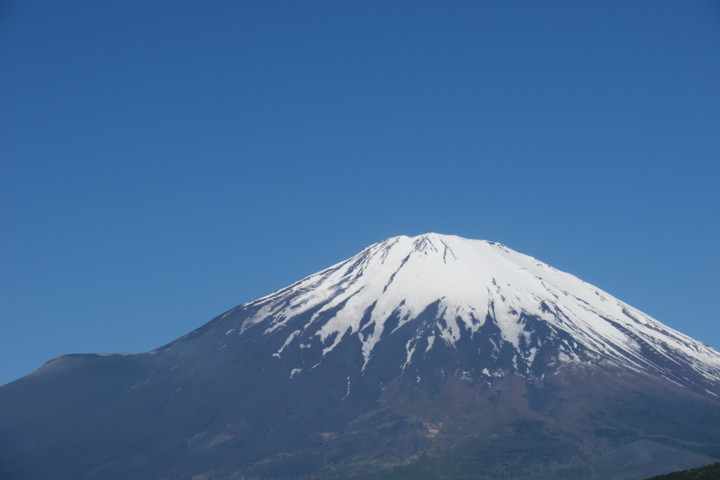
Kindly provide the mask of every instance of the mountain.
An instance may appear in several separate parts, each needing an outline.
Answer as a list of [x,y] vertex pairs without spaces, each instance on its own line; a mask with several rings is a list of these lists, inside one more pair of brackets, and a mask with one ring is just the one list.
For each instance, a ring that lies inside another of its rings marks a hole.
[[720,454],[720,353],[664,325],[588,283],[497,243],[436,234],[394,238],[370,246],[355,256],[260,299],[236,307],[189,334],[151,352],[137,355],[68,355],[51,360],[39,370],[0,389],[0,479],[186,479],[287,478],[310,479],[353,478],[598,479],[629,480],[712,463]]

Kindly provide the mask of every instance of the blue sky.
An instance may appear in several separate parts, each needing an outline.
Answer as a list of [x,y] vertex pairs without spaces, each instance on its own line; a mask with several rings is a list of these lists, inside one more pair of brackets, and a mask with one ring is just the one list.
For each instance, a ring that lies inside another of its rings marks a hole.
[[575,274],[691,336],[720,349],[717,300],[720,289],[720,165],[720,4],[713,1],[399,2],[233,2],[50,1],[2,2],[0,16],[0,385],[28,373],[56,355],[77,352],[144,352],[168,342],[237,304],[249,301],[341,260],[385,237],[434,231],[497,241]]

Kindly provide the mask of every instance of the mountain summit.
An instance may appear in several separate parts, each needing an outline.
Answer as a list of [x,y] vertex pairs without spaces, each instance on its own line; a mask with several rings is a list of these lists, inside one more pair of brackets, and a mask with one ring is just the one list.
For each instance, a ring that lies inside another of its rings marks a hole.
[[137,355],[68,355],[52,360],[35,373],[0,388],[0,477],[12,479],[205,479],[270,478],[274,479],[395,478],[552,479],[557,478],[629,480],[708,463],[720,456],[720,353],[666,326],[582,280],[497,243],[431,233],[414,237],[398,236],[370,246],[353,257],[262,298],[234,308],[187,335],[155,351]]
[[[716,351],[673,330],[597,288],[535,259],[493,242],[430,233],[414,237],[395,237],[370,246],[355,256],[268,296],[238,308],[242,311],[255,311],[238,325],[239,335],[252,328],[262,329],[265,335],[281,331],[284,335],[283,344],[274,355],[279,358],[290,349],[322,348],[321,361],[343,342],[361,345],[364,368],[370,361],[380,340],[406,328],[413,335],[406,341],[404,368],[425,357],[433,347],[457,347],[460,340],[481,342],[478,354],[488,353],[490,357],[467,367],[487,372],[504,349],[511,350],[512,370],[524,374],[544,371],[549,364],[603,362],[637,371],[654,372],[674,381],[704,389],[708,381],[720,381],[720,355]],[[429,312],[433,315],[431,322],[412,322]],[[292,370],[298,372],[312,366],[303,361]],[[678,368],[684,369],[681,376],[676,375]]]

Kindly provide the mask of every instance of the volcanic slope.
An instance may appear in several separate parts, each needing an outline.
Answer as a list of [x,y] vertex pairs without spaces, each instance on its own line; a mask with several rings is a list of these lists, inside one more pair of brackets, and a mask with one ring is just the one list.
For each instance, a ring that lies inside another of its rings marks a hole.
[[18,479],[213,478],[516,478],[638,478],[709,463],[720,455],[720,354],[577,278],[497,243],[436,234],[394,238],[370,246],[355,256],[263,298],[236,307],[193,332],[155,351],[138,355],[69,355],[55,359],[33,374],[0,388],[0,475]]

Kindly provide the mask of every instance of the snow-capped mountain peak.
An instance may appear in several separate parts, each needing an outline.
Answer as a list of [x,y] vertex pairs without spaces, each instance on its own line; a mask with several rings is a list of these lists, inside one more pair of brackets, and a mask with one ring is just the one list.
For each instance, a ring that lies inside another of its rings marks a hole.
[[[267,335],[281,335],[285,339],[275,355],[278,359],[293,348],[322,348],[322,360],[344,342],[360,342],[364,368],[372,360],[374,352],[386,337],[402,330],[413,331],[406,343],[404,368],[428,354],[434,348],[455,347],[462,338],[488,337],[496,356],[503,346],[512,345],[516,370],[531,371],[539,352],[544,352],[542,362],[547,362],[549,350],[558,364],[573,362],[611,362],[639,371],[651,370],[680,383],[672,367],[679,362],[701,376],[720,380],[720,355],[712,349],[666,326],[599,289],[569,274],[494,242],[430,233],[414,237],[399,236],[371,245],[353,257],[242,307],[255,313],[245,318],[238,331],[242,333],[259,328]],[[411,323],[429,309],[434,309],[434,322],[415,325]],[[297,365],[296,372],[311,366]]]

